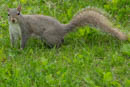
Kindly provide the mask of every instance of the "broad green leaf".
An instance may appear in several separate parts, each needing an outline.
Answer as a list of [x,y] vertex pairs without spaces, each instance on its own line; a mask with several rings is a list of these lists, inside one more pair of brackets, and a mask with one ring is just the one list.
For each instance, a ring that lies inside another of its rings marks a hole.
[[125,87],[130,87],[130,80],[126,80],[125,83]]
[[124,55],[126,55],[130,56],[130,44],[124,44],[121,50]]
[[108,72],[104,74],[104,80],[105,82],[112,81],[113,77],[112,78],[112,73],[110,72]]
[[21,0],[21,2],[25,4],[27,1],[28,0]]

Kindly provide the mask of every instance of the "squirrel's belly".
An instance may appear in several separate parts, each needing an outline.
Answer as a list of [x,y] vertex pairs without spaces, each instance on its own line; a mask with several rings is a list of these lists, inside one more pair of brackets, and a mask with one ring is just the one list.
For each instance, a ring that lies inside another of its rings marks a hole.
[[17,24],[9,24],[9,29],[10,33],[17,37],[21,37],[21,30],[19,25]]
[[40,38],[40,36],[35,34],[34,32],[33,34],[32,32],[31,37]]

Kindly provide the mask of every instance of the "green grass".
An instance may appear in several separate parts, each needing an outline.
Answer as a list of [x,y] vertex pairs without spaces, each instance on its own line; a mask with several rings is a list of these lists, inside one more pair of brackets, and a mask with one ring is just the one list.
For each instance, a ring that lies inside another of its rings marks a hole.
[[127,33],[130,31],[129,20],[129,16],[130,4],[129,0],[32,0],[18,0],[20,1],[12,0],[0,0],[0,16],[2,17],[0,20],[0,87],[130,87],[130,43],[127,41],[120,41],[110,35],[88,27],[83,27],[74,32],[69,33],[65,38],[65,42],[63,44],[59,49],[55,48],[50,49],[45,46],[40,40],[33,39],[33,38],[29,40],[25,49],[21,50],[18,48],[12,48],[10,45],[8,26],[7,7],[14,8],[21,2],[22,6],[22,14],[42,14],[52,16],[56,18],[63,23],[67,23],[72,19],[73,15],[83,8],[90,6],[98,7],[103,9],[110,14],[113,19],[115,26],[119,27],[123,32]]

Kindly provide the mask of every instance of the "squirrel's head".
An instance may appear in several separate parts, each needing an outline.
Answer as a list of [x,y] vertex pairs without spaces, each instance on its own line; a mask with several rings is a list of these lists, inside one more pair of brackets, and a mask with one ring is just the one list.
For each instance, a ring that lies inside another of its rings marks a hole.
[[13,23],[17,23],[18,22],[18,18],[19,18],[21,14],[20,15],[21,8],[20,4],[17,8],[9,8],[8,11],[8,18],[9,22]]

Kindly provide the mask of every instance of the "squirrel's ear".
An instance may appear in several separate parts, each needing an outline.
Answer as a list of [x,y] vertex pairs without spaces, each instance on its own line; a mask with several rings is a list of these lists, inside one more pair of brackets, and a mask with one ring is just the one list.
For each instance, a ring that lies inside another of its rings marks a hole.
[[17,9],[20,13],[21,9],[21,5],[20,4],[17,8]]

